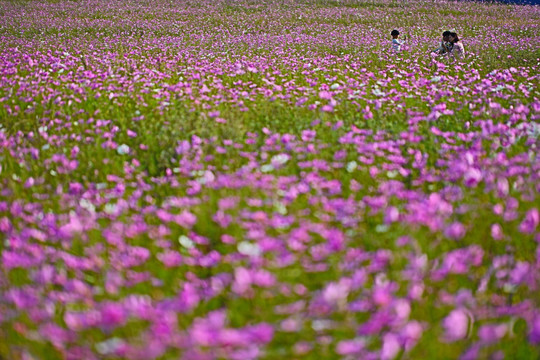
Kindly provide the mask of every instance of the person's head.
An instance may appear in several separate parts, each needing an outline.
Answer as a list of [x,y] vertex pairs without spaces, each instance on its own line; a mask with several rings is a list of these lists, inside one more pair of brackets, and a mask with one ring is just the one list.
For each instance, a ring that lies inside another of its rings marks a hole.
[[397,39],[400,34],[401,33],[397,30],[393,30],[391,33],[392,38]]
[[445,31],[442,33],[443,41],[449,41],[449,39],[451,32],[449,31]]
[[449,41],[453,43],[456,43],[460,41],[459,37],[458,37],[457,33],[453,32],[451,32],[449,36]]

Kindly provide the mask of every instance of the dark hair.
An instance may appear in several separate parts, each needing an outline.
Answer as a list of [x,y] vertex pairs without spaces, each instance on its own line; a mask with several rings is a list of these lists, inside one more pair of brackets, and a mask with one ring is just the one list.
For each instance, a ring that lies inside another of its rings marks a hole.
[[449,31],[444,31],[442,34],[443,37],[446,37],[451,35],[451,32]]
[[459,42],[460,40],[456,32],[451,32],[449,35],[455,38],[454,42]]
[[398,30],[393,30],[391,33],[392,36],[398,36],[400,34]]

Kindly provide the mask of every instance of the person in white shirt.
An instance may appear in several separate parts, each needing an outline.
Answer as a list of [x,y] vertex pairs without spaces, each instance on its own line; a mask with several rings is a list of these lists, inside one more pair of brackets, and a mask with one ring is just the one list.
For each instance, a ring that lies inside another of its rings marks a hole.
[[398,39],[398,38],[400,34],[398,30],[394,30],[391,32],[392,40],[392,49],[396,51],[400,51],[403,44],[403,42]]
[[452,45],[452,50],[451,48],[450,54],[455,58],[461,59],[465,56],[465,52],[463,44],[461,43],[457,33],[453,32],[451,32],[449,36],[449,41]]
[[442,35],[442,40],[440,46],[436,49],[432,51],[434,53],[440,55],[444,55],[450,53],[452,49],[453,44],[451,43],[449,39],[451,32],[449,31],[444,31]]

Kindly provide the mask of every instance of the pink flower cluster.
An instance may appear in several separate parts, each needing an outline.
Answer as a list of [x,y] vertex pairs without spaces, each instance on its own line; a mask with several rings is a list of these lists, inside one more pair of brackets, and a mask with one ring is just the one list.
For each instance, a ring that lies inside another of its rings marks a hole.
[[[57,359],[239,359],[314,358],[375,359],[461,357],[465,359],[540,355],[540,253],[539,66],[537,61],[539,8],[466,2],[459,11],[452,2],[338,2],[299,4],[273,1],[117,2],[3,2],[0,7],[0,327],[0,358],[38,359],[44,352]],[[439,36],[442,20],[457,22],[472,54],[466,63],[441,62],[426,55]],[[398,58],[383,47],[389,36],[381,18],[413,24],[411,39]],[[522,58],[500,57],[509,48]]]

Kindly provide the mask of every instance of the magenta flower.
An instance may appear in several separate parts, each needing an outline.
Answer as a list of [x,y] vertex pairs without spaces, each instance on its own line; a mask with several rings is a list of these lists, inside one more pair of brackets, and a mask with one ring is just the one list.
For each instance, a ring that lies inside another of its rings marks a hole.
[[464,177],[464,181],[465,185],[469,187],[473,187],[477,186],[480,182],[482,180],[483,176],[481,171],[475,168],[470,168],[465,172]]
[[463,339],[468,335],[469,328],[472,324],[472,319],[469,313],[463,309],[459,308],[450,312],[450,314],[443,320],[444,338],[447,341],[451,342]]
[[449,225],[445,230],[445,235],[449,238],[455,240],[459,240],[461,239],[465,236],[466,232],[464,225],[458,222],[454,222]]
[[529,326],[530,326],[529,333],[528,337],[530,342],[534,344],[540,344],[540,314],[536,314],[532,320]]
[[332,105],[328,104],[321,106],[321,111],[326,112],[332,112],[334,111],[334,107]]
[[491,227],[491,236],[496,240],[502,240],[504,235],[503,234],[502,227],[498,224],[493,224]]
[[350,355],[354,355],[360,353],[364,348],[364,343],[362,340],[358,339],[359,340],[343,340],[338,343],[336,347],[336,352],[340,355],[345,356]]
[[342,278],[338,283],[331,283],[326,286],[322,294],[323,298],[327,303],[331,305],[339,303],[339,302],[347,299],[350,290],[351,284],[351,280],[346,278]]
[[519,230],[523,233],[525,233],[530,234],[534,232],[540,221],[540,216],[539,211],[535,208],[533,208],[527,212],[525,218],[519,226]]
[[478,331],[478,335],[481,341],[487,343],[494,343],[500,340],[507,333],[508,327],[506,324],[500,324],[496,325],[484,325],[480,327]]
[[400,351],[401,347],[398,336],[392,333],[388,333],[383,336],[383,342],[380,356],[381,360],[390,360],[396,358]]
[[122,326],[127,320],[127,315],[124,308],[121,304],[109,302],[102,306],[100,313],[101,313],[101,325],[106,329],[111,329],[115,327]]

